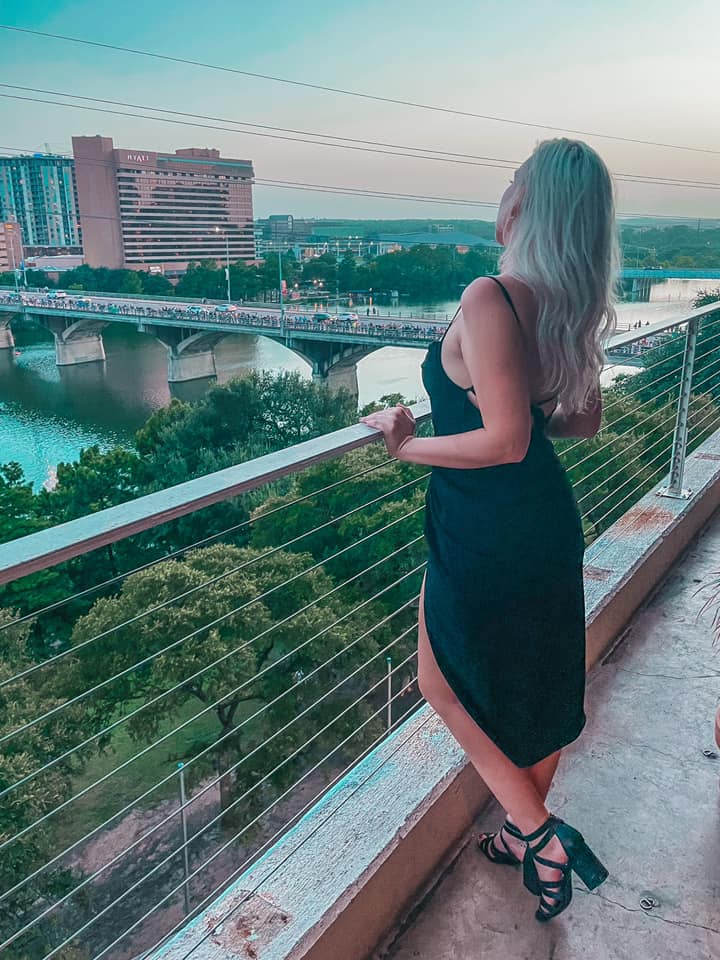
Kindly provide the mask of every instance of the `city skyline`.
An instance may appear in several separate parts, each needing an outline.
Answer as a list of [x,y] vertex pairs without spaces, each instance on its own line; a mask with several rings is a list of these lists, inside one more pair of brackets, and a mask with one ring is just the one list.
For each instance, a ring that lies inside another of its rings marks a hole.
[[[524,0],[499,9],[453,0],[440,10],[425,1],[386,9],[375,0],[358,7],[327,8],[312,1],[300,10],[281,0],[239,14],[226,0],[216,0],[201,19],[186,0],[174,4],[172,34],[163,13],[131,3],[120,10],[95,7],[84,0],[74,3],[30,0],[14,18],[6,12],[4,23],[258,73],[534,123],[564,123],[570,128],[695,147],[686,151],[585,135],[617,174],[714,181],[720,133],[711,121],[717,110],[714,39],[720,13],[710,2],[696,3],[692,43],[680,39],[688,27],[684,11],[640,0],[627,15],[616,2],[595,11],[552,2],[540,10]],[[69,153],[71,136],[102,134],[128,146],[166,151],[197,145],[218,149],[223,155],[252,157],[259,182],[254,193],[257,217],[285,211],[299,217],[489,219],[513,169],[490,169],[466,158],[399,157],[366,144],[360,151],[253,135],[298,136],[277,131],[216,129],[233,120],[316,133],[519,162],[531,151],[537,140],[562,133],[348,96],[48,38],[0,30],[6,84],[63,92],[63,97],[5,88],[4,94],[69,103],[71,94],[186,112],[198,116],[145,119],[139,110],[85,101],[93,110],[4,98],[3,147]],[[717,189],[618,181],[618,208],[622,213],[696,217],[720,216]],[[486,207],[351,196],[269,186],[267,180],[488,202]]]

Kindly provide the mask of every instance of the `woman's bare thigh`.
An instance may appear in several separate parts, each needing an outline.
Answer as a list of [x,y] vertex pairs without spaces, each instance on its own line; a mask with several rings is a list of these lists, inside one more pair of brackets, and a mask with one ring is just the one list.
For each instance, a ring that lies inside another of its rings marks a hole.
[[424,576],[420,594],[418,617],[418,685],[421,693],[430,704],[434,706],[442,704],[457,704],[458,700],[438,666],[428,636],[425,622],[424,608],[425,576]]

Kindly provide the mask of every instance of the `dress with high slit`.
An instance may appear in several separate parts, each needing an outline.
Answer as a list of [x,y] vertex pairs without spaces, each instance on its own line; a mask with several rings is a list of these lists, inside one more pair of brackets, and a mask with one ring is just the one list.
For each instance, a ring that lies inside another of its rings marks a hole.
[[[583,583],[584,536],[577,502],[565,470],[545,430],[546,415],[539,405],[531,405],[532,431],[527,454],[521,462],[467,469],[432,467],[426,498],[425,531],[428,553],[423,610],[429,641],[439,669],[470,716],[511,761],[521,768],[532,765],[577,738],[585,724],[585,613]],[[435,435],[452,435],[483,427],[481,411],[469,398],[468,392],[449,378],[441,363],[441,340],[431,343],[422,366],[423,381],[430,400]],[[501,289],[518,325],[520,320],[508,291],[495,277]]]

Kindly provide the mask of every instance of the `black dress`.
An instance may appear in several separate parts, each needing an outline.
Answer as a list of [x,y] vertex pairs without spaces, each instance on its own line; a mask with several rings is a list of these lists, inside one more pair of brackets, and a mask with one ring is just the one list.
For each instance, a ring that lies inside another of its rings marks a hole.
[[[582,524],[573,490],[545,430],[545,414],[539,406],[532,406],[533,427],[528,451],[522,462],[468,469],[433,467],[426,497],[425,532],[429,552],[424,599],[424,614],[429,640],[439,668],[466,711],[511,761],[522,768],[533,764],[576,739],[584,726],[585,654],[585,617],[582,567],[584,547]],[[435,435],[450,435],[481,428],[483,418],[466,391],[449,379],[441,363],[441,340],[431,343],[422,366],[423,381],[431,402]],[[501,288],[518,324],[519,318],[506,288],[495,278]]]

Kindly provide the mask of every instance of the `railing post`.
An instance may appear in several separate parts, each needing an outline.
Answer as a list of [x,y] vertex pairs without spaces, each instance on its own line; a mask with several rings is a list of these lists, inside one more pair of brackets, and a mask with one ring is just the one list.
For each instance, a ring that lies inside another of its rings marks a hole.
[[390,655],[386,656],[387,668],[387,730],[390,730],[392,726],[392,659]]
[[190,873],[188,847],[188,836],[186,812],[186,798],[184,772],[184,764],[179,761],[178,766],[181,807],[180,811],[182,828],[183,844],[184,870],[184,879],[183,888],[185,913],[188,917],[190,910],[189,877]]
[[660,490],[660,495],[675,498],[686,498],[690,496],[690,490],[683,490],[682,485],[687,446],[689,408],[697,340],[700,321],[699,317],[688,320],[675,427],[672,448],[669,481],[668,486]]

